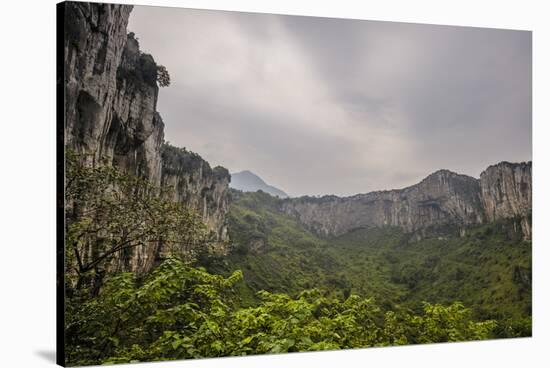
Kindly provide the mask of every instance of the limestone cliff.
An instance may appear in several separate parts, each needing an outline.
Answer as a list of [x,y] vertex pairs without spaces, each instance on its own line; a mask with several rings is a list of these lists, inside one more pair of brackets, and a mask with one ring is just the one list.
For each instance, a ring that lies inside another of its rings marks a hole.
[[211,168],[208,162],[203,159],[198,154],[166,144],[162,148],[162,175],[161,184],[166,187],[174,188],[173,192],[174,200],[189,204],[200,212],[204,221],[210,229],[216,232],[217,239],[228,240],[225,222],[225,216],[228,211],[228,187],[230,180],[230,175],[227,169],[219,166]]
[[481,195],[485,213],[488,219],[492,221],[502,218],[519,218],[522,230],[527,237],[531,237],[531,223],[532,197],[531,162],[515,164],[507,162],[503,162],[489,167],[480,175],[481,191]]
[[475,179],[464,175],[460,175],[446,170],[441,170],[429,176],[418,184],[400,190],[380,191],[343,198],[332,196],[317,198],[308,197],[285,201],[283,205],[283,211],[296,217],[302,222],[316,232],[325,235],[339,235],[356,228],[389,225],[402,227],[406,232],[412,232],[433,226],[451,224],[463,226],[482,222],[482,214],[479,182]]
[[470,225],[523,215],[522,230],[526,238],[530,237],[530,226],[526,219],[531,207],[531,179],[530,164],[516,164],[502,163],[486,169],[479,180],[465,175],[460,175],[447,170],[440,170],[429,176],[417,184],[400,190],[381,191],[347,197],[325,196],[320,198],[306,197],[283,200],[281,210],[285,213],[293,216],[313,231],[323,236],[337,236],[357,228],[388,225],[401,227],[404,231],[421,236],[426,230],[444,226],[452,226],[462,229]]
[[126,28],[132,6],[86,3],[66,3],[65,30],[65,141],[67,146],[78,153],[87,155],[87,161],[91,164],[112,164],[129,173],[146,176],[155,184],[160,183],[160,146],[163,142],[164,128],[162,120],[156,110],[158,87],[156,83],[156,64],[151,56],[140,53],[137,41],[131,36],[127,37]]
[[[112,165],[125,172],[145,177],[156,186],[163,184],[175,184],[174,199],[183,202],[199,211],[208,227],[221,241],[226,239],[225,221],[229,175],[224,168],[211,169],[208,163],[197,155],[191,160],[193,164],[185,167],[187,160],[163,162],[164,124],[156,109],[159,88],[157,84],[157,65],[152,56],[141,52],[137,40],[132,33],[127,34],[127,26],[132,6],[112,4],[66,2],[65,7],[64,32],[64,100],[65,104],[64,137],[66,147],[83,156],[87,165]],[[149,249],[136,249],[125,267],[132,270],[150,266],[156,247]]]

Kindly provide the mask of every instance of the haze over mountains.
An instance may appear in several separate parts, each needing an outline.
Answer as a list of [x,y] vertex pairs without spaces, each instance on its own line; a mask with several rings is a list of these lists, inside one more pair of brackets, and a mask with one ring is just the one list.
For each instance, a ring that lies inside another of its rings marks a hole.
[[246,192],[255,192],[259,190],[280,198],[288,198],[289,196],[283,191],[273,186],[268,184],[262,179],[258,176],[250,171],[246,170],[240,172],[231,174],[231,178],[230,187],[234,189],[240,190]]

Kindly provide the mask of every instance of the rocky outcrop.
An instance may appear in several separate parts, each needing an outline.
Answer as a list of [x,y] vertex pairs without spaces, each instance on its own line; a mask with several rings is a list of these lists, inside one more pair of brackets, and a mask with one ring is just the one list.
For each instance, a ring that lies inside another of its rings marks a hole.
[[223,241],[228,240],[225,216],[228,211],[228,186],[231,178],[227,169],[219,166],[212,169],[207,161],[203,160],[198,154],[190,152],[183,148],[179,148],[164,144],[162,152],[162,186],[173,188],[172,195],[174,200],[188,204],[199,212],[207,226],[215,232],[217,238]]
[[[219,240],[226,240],[225,217],[228,206],[227,196],[229,177],[227,170],[220,168],[211,169],[208,163],[196,155],[187,160],[163,162],[164,123],[156,109],[159,88],[157,84],[157,65],[152,56],[141,52],[137,40],[132,33],[127,34],[127,26],[132,6],[112,4],[66,2],[65,7],[64,32],[64,100],[65,104],[64,137],[66,148],[76,152],[87,165],[111,165],[127,173],[147,178],[155,186],[166,184],[175,186],[174,199],[200,211],[208,227]],[[150,267],[155,256],[159,251],[155,245],[133,249],[132,254],[125,256],[123,269],[135,271]]]
[[[389,225],[401,227],[404,231],[421,236],[426,230],[446,226],[453,226],[461,230],[470,225],[518,216],[526,216],[531,208],[531,181],[530,164],[516,164],[503,163],[487,168],[479,180],[465,175],[460,175],[447,170],[440,170],[429,176],[417,184],[400,190],[381,191],[347,197],[325,196],[320,198],[306,197],[283,200],[281,208],[283,212],[296,218],[315,233],[326,236],[337,236],[357,228],[372,227]],[[524,237],[530,237],[530,223],[526,222],[522,225]]]
[[117,71],[117,87],[113,105],[110,127],[101,146],[100,157],[112,157],[114,165],[123,169],[135,175],[148,177],[151,182],[156,186],[160,185],[161,166],[161,157],[160,152],[164,139],[164,124],[160,115],[156,110],[158,94],[158,87],[156,81],[157,66],[152,56],[140,52],[138,42],[132,34],[128,34],[120,65]]
[[486,216],[491,222],[503,218],[519,218],[523,234],[530,238],[531,234],[532,187],[531,162],[525,162],[517,164],[506,162],[502,162],[498,164],[490,166],[480,175],[481,191],[481,196]]

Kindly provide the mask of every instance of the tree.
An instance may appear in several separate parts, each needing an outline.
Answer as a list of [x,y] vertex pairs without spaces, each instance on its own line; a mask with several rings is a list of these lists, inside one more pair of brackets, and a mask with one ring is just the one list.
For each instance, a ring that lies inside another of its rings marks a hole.
[[178,357],[212,356],[210,344],[206,341],[216,341],[218,321],[223,318],[230,309],[231,286],[242,278],[242,273],[236,272],[227,278],[208,273],[200,268],[191,267],[178,257],[170,256],[145,277],[139,279],[135,274],[127,272],[109,275],[99,295],[84,302],[69,304],[66,322],[68,353],[68,364],[73,365],[88,365],[93,364],[153,360],[165,357]]
[[160,87],[168,87],[170,84],[170,76],[165,66],[161,65],[157,65],[157,81]]
[[492,332],[496,327],[496,322],[491,320],[476,322],[472,319],[472,313],[470,309],[466,308],[459,302],[455,302],[447,307],[437,304],[424,303],[424,315],[411,317],[410,322],[413,337],[412,341],[416,343],[427,343],[478,340],[490,338]]

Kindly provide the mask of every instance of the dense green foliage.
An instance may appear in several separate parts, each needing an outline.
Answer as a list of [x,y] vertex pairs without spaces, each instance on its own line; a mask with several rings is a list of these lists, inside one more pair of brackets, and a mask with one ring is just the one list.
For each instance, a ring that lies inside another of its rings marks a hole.
[[207,273],[204,269],[191,267],[176,258],[168,258],[144,280],[137,280],[135,274],[123,273],[111,276],[99,296],[74,306],[66,325],[71,337],[69,341],[69,364],[78,365],[208,357],[350,348],[436,342],[487,339],[495,326],[495,321],[476,322],[471,319],[470,311],[457,302],[449,306],[424,304],[422,312],[416,315],[407,310],[383,311],[372,299],[351,295],[346,299],[330,297],[315,289],[302,292],[294,298],[284,294],[274,294],[264,291],[258,293],[259,302],[255,307],[241,308],[232,286],[243,278],[239,271],[227,278]]
[[169,175],[183,175],[202,170],[203,176],[213,175],[217,179],[225,179],[229,180],[230,176],[228,171],[225,167],[218,166],[211,168],[208,162],[203,159],[200,155],[189,150],[171,145],[169,142],[165,142],[161,148],[161,153],[163,165],[163,171]]

